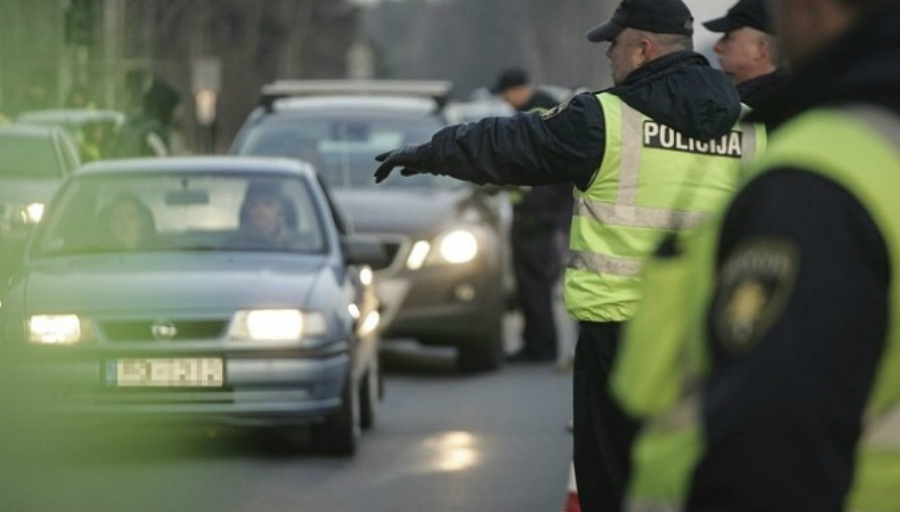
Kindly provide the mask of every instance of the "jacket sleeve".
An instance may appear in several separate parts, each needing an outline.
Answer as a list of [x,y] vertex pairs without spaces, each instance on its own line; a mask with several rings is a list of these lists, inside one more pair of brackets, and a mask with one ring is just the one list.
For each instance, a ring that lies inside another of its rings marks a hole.
[[882,236],[864,207],[843,188],[827,179],[794,169],[781,169],[758,179],[739,194],[726,219],[719,248],[716,292],[707,320],[712,366],[701,400],[705,453],[694,473],[688,506],[691,511],[750,510],[843,510],[855,467],[855,453],[863,415],[882,353],[888,325],[889,260]]
[[588,187],[602,160],[605,144],[605,130],[603,114],[598,100],[591,94],[580,94],[567,103],[562,104],[542,114],[518,114],[512,117],[487,118],[475,123],[452,126],[439,131],[431,140],[431,150],[434,166],[433,172],[480,184],[490,183],[501,185],[536,185],[572,183],[583,190]]

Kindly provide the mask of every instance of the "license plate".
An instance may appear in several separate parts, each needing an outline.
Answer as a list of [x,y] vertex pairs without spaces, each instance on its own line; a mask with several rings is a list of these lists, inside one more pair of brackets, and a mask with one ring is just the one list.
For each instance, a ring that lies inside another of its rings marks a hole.
[[220,358],[154,358],[136,359],[121,359],[108,361],[106,377],[107,384],[117,387],[222,387],[224,383],[224,361]]

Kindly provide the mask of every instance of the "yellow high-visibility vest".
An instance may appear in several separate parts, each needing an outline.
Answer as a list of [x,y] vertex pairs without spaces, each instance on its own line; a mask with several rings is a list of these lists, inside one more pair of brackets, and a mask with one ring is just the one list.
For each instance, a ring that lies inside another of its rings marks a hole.
[[[632,450],[633,471],[629,487],[629,508],[635,510],[682,510],[693,471],[703,454],[705,437],[700,419],[700,396],[711,358],[704,319],[714,295],[715,262],[724,212],[685,242],[685,251],[677,258],[650,262],[644,285],[645,300],[629,326],[611,378],[613,394],[627,412],[646,421]],[[822,109],[809,112],[780,129],[762,158],[748,173],[751,180],[773,169],[792,168],[820,175],[844,187],[865,206],[887,244],[893,276],[900,275],[900,117],[875,107],[854,106],[842,109]],[[896,478],[900,473],[900,361],[900,280],[894,278],[890,284],[887,340],[866,409],[863,433],[857,449],[856,471],[846,505],[847,510],[900,510]]]
[[631,318],[640,296],[640,275],[644,261],[658,245],[663,235],[669,232],[695,229],[713,212],[723,205],[740,183],[742,163],[751,162],[764,147],[766,140],[765,129],[760,125],[737,124],[729,133],[711,141],[693,139],[644,115],[611,93],[599,93],[597,97],[603,108],[606,130],[606,144],[603,161],[586,192],[575,190],[575,205],[570,237],[571,259],[566,272],[566,302],[568,311],[576,320],[598,322],[623,321]]

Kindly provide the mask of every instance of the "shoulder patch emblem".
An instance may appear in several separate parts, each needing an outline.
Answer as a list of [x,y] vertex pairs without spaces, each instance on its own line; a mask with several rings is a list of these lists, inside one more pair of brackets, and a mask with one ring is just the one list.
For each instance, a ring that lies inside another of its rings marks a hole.
[[728,351],[738,355],[746,352],[756,344],[780,316],[792,292],[799,266],[800,255],[797,246],[787,239],[775,237],[756,237],[747,240],[737,247],[727,259],[720,273],[713,311],[713,328],[717,338]]
[[541,113],[540,112],[540,117],[545,121],[552,119],[560,114],[568,108],[570,104],[571,100],[569,100]]

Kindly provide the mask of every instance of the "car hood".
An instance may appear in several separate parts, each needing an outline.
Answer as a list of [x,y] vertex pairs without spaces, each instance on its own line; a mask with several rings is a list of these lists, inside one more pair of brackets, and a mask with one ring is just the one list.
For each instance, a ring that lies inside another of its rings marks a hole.
[[333,194],[354,231],[361,233],[383,233],[415,235],[435,230],[458,216],[458,204],[471,194],[466,188],[442,190],[418,189],[399,190],[381,189],[349,189],[335,190]]
[[53,196],[61,184],[62,180],[0,179],[0,203],[8,203],[25,204],[33,202],[48,202]]
[[229,253],[225,254],[181,254],[162,253],[137,255],[98,255],[48,258],[31,264],[25,285],[25,307],[30,313],[43,312],[100,313],[132,311],[136,313],[208,311],[231,311],[235,309],[259,307],[305,307],[325,268],[325,259],[321,257]]

